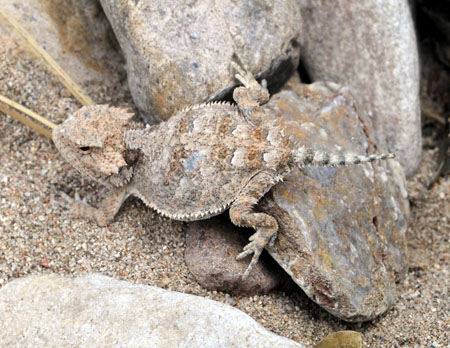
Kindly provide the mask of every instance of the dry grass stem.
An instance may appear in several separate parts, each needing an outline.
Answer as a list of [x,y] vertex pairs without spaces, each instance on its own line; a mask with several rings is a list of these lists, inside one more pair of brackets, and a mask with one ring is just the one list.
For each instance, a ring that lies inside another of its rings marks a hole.
[[426,109],[422,109],[422,113],[427,117],[431,118],[437,121],[443,125],[446,125],[446,121],[445,118],[438,114],[432,111]]
[[[1,95],[0,96],[0,112],[1,112],[19,121],[25,125],[33,129],[42,135],[46,136],[47,138],[52,139],[51,130],[57,126],[55,124],[43,117],[23,106]],[[22,112],[32,118],[32,120],[22,115],[18,111]],[[49,129],[45,127],[47,127],[51,128]],[[37,122],[33,121],[36,120]]]
[[30,51],[45,63],[50,70],[56,75],[63,85],[67,88],[82,105],[89,105],[94,104],[93,100],[88,96],[84,94],[82,90],[58,64],[33,38],[15,19],[10,16],[0,7],[0,20],[6,24],[22,39],[23,39]]
[[43,117],[29,109],[9,99],[4,96],[0,95],[0,101],[17,110],[29,116],[39,122],[43,124],[52,129],[56,127],[56,125],[47,119]]

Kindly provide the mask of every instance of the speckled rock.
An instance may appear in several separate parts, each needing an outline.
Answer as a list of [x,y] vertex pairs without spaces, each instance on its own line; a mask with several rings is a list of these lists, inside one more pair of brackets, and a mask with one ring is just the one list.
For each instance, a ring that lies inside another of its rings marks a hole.
[[421,154],[421,131],[420,122],[418,57],[416,39],[407,0],[354,1],[348,0],[327,1],[305,0],[298,0],[304,20],[302,50],[302,60],[313,81],[331,81],[353,87],[357,97],[365,108],[363,112],[372,115],[375,129],[376,140],[380,148],[397,153],[397,157],[408,177],[414,174],[420,164]]
[[236,84],[230,62],[234,60],[241,62],[253,73],[267,78],[270,86],[281,85],[297,66],[299,55],[299,45],[301,25],[301,17],[296,0],[275,2],[268,0],[253,0],[244,2],[227,0],[223,1],[204,0],[196,2],[167,0],[156,2],[149,0],[134,1],[130,0],[121,1],[101,0],[102,5],[113,28],[126,57],[129,84],[135,104],[146,120],[152,123],[167,119],[176,111],[184,107],[209,100],[221,98]]
[[235,295],[246,295],[265,294],[289,281],[287,274],[267,255],[263,255],[248,278],[243,281],[242,276],[248,266],[248,260],[237,261],[236,257],[248,242],[248,237],[252,234],[250,229],[239,228],[234,229],[226,214],[208,220],[189,223],[186,232],[186,241],[185,258],[187,266],[199,284],[207,289],[221,291]]
[[0,346],[12,348],[67,347],[114,347],[129,348],[150,347],[154,348],[189,347],[282,347],[290,348],[303,346],[291,340],[276,335],[265,329],[243,312],[224,304],[196,296],[173,292],[150,286],[137,285],[99,275],[92,275],[76,278],[66,278],[54,275],[46,275],[20,279],[10,282],[0,290]]
[[[403,170],[396,160],[388,160],[342,168],[310,168],[303,170],[296,169],[270,192],[259,204],[259,208],[273,215],[279,223],[279,232],[276,244],[269,252],[311,299],[331,313],[347,321],[363,321],[372,319],[392,306],[396,299],[395,284],[404,274],[407,268],[405,257],[406,242],[405,237],[409,208]],[[309,85],[302,85],[292,80],[285,90],[274,96],[266,107],[271,109],[273,115],[282,115],[281,124],[296,140],[315,149],[334,151],[340,150],[363,154],[376,152],[370,119],[359,112],[350,91],[335,84],[319,82]]]

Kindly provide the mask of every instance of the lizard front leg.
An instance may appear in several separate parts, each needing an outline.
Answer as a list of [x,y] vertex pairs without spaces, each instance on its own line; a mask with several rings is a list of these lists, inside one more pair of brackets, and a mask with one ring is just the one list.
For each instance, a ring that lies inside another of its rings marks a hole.
[[250,243],[246,245],[241,253],[236,258],[240,260],[252,254],[254,254],[249,265],[243,276],[243,279],[247,278],[254,267],[256,265],[263,250],[267,246],[272,246],[276,239],[278,228],[278,222],[271,216],[264,213],[257,213],[253,211],[253,207],[265,193],[267,193],[274,184],[273,176],[265,172],[261,172],[251,179],[245,188],[233,203],[230,208],[230,216],[231,220],[236,226],[253,227],[256,231],[249,239]]
[[237,64],[233,62],[231,62],[232,67],[237,71],[235,78],[241,82],[245,86],[236,88],[233,93],[233,98],[237,104],[241,112],[250,120],[258,124],[263,113],[261,106],[269,101],[270,95],[266,87],[266,80],[263,80],[261,84],[258,83],[251,72],[245,70]]
[[130,195],[126,186],[123,187],[111,189],[110,194],[106,196],[100,204],[98,208],[96,208],[88,204],[85,200],[81,200],[77,193],[74,198],[72,198],[66,194],[61,192],[62,195],[66,202],[67,203],[63,205],[70,210],[73,216],[83,218],[96,222],[100,226],[105,226],[114,220],[114,218],[123,203]]
[[231,62],[232,67],[238,72],[235,74],[235,78],[241,82],[245,86],[236,88],[233,93],[233,99],[235,100],[239,107],[243,107],[243,108],[262,105],[268,102],[270,98],[270,95],[267,89],[267,85],[266,80],[262,80],[262,84],[259,84],[252,74],[251,72],[247,71],[240,66],[234,62]]

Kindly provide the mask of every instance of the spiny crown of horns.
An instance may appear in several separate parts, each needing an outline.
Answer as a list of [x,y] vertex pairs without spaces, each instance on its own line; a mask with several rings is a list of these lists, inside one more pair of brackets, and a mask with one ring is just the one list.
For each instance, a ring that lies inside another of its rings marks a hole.
[[83,107],[74,113],[69,119],[64,122],[61,131],[68,140],[79,146],[103,147],[108,138],[113,137],[118,134],[129,121],[133,117],[133,113],[128,113],[126,109],[117,107],[111,107],[108,105],[90,105]]

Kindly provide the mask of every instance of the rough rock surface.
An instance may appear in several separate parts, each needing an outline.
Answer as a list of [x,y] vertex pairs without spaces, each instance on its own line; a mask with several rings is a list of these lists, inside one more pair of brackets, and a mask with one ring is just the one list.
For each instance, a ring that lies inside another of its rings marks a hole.
[[244,313],[227,305],[199,297],[160,289],[155,287],[133,284],[99,275],[90,275],[73,279],[49,275],[21,279],[10,282],[0,290],[0,347],[124,347],[165,347],[303,347],[293,341],[274,334],[265,329]]
[[211,290],[216,290],[237,295],[246,295],[265,294],[289,281],[289,277],[276,263],[263,255],[247,279],[241,279],[248,265],[248,260],[236,260],[236,256],[241,252],[243,247],[248,243],[248,238],[251,234],[251,230],[241,229],[234,229],[226,214],[204,221],[189,223],[186,232],[186,240],[185,259],[190,271],[198,282],[205,288]]
[[[71,77],[76,82],[83,85],[95,83],[109,86],[120,77],[116,75],[124,73],[121,53],[110,46],[108,24],[102,18],[102,14],[98,8],[95,0],[87,0],[66,2],[47,0],[2,0],[1,5],[3,9],[23,26],[31,35],[57,62]],[[10,28],[1,26],[8,33]],[[106,55],[109,59],[100,59]],[[114,66],[114,73],[110,70]]]
[[182,2],[170,0],[155,2],[149,0],[133,1],[109,1],[101,0],[102,5],[119,41],[127,61],[128,79],[134,102],[146,120],[152,123],[167,119],[176,111],[188,106],[209,100],[224,97],[236,83],[230,63],[233,59],[243,64],[254,74],[268,78],[269,86],[281,85],[296,67],[298,63],[301,20],[299,9],[295,0],[276,2],[265,0],[253,0],[245,2],[203,0],[194,2]]
[[372,115],[378,144],[380,148],[395,152],[407,176],[414,174],[419,165],[421,157],[421,140],[419,94],[419,72],[416,39],[407,0],[359,1],[342,0],[332,1],[298,0],[304,20],[304,31],[302,35],[302,59],[313,81],[331,81],[353,87],[357,98],[365,106],[366,112]]
[[[305,170],[296,169],[281,183],[274,187],[259,205],[259,209],[270,212],[279,222],[278,240],[269,252],[311,299],[336,316],[349,321],[363,321],[372,319],[387,310],[396,300],[395,282],[403,276],[407,267],[405,258],[406,244],[405,235],[409,210],[403,170],[395,159],[342,168],[309,168]],[[302,85],[292,80],[286,89],[273,97],[266,107],[272,109],[272,115],[283,115],[281,121],[285,130],[303,144],[322,150],[342,150],[362,154],[376,152],[372,135],[373,131],[369,117],[357,112],[357,107],[348,89],[332,83],[316,83],[309,85]]]

